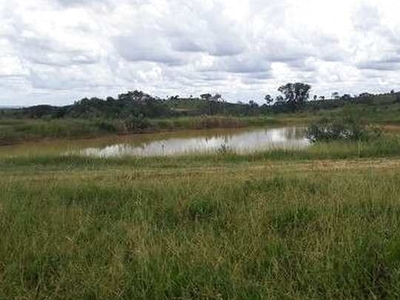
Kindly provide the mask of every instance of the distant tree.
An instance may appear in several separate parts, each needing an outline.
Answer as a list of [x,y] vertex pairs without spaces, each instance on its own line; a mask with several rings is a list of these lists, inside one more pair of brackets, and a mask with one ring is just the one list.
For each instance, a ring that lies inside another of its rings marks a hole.
[[359,98],[369,98],[373,96],[373,94],[366,92],[362,93],[359,95]]
[[267,94],[264,98],[264,101],[265,99],[267,105],[271,105],[274,100],[273,99],[271,95]]
[[213,115],[218,113],[219,103],[218,103],[222,98],[221,94],[219,94],[211,95],[210,93],[206,93],[206,94],[199,95],[201,99],[208,102],[208,113],[209,115]]
[[315,102],[318,98],[318,96],[316,95],[314,95],[313,99]]
[[361,93],[359,96],[359,100],[363,103],[368,104],[372,104],[374,99],[374,95],[370,93],[366,92],[365,93]]
[[282,104],[285,100],[283,97],[283,96],[280,95],[276,97],[276,103],[278,104]]
[[181,97],[178,95],[174,95],[176,96],[172,96],[167,99],[169,100],[177,100]]
[[[215,102],[221,102],[222,104],[222,114],[225,115],[225,105],[226,107],[225,102],[226,102],[222,96],[221,94],[217,93],[212,97]],[[218,106],[217,104],[217,108],[218,110]]]
[[332,95],[332,99],[339,99],[340,97],[338,92],[333,92]]
[[118,95],[118,100],[123,101],[143,101],[147,99],[155,99],[148,94],[147,94],[141,91],[136,90],[134,91],[129,91],[126,93]]
[[349,94],[345,94],[341,96],[341,99],[344,100],[348,100],[352,99],[352,96]]
[[323,101],[325,100],[325,96],[320,96],[319,99]]
[[392,89],[390,93],[393,94],[395,93],[395,90]]
[[200,95],[200,97],[203,101],[204,100],[208,101],[212,96],[211,94],[208,93]]
[[222,95],[217,93],[215,95],[211,97],[211,100],[217,102],[221,100],[222,99]]
[[291,106],[292,110],[299,110],[305,103],[308,99],[309,97],[309,93],[311,89],[311,86],[307,84],[303,83],[287,83],[287,84],[280,87],[279,87],[278,91],[284,94],[284,98],[287,103]]
[[249,106],[252,108],[256,108],[259,107],[258,102],[257,104],[254,100],[250,100],[249,102]]

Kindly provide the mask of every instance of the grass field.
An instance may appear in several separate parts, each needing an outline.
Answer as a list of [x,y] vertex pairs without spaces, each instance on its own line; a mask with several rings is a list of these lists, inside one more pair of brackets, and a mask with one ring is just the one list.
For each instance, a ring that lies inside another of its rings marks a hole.
[[194,155],[182,157],[105,159],[62,157],[50,154],[12,157],[0,156],[0,299],[398,299],[400,295],[400,152],[398,136],[394,135],[373,143],[339,143],[319,144],[308,149],[289,152],[282,150],[244,155],[226,154]]

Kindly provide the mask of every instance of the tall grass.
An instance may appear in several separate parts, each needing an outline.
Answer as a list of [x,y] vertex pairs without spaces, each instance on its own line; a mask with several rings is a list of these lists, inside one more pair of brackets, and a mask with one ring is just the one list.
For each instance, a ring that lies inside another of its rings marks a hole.
[[17,174],[12,170],[0,176],[0,284],[0,298],[9,299],[369,299],[397,299],[400,295],[400,206],[398,200],[400,189],[400,171],[391,169],[385,172],[378,169],[324,172],[314,169],[305,170],[295,164],[284,170],[278,167],[272,174],[263,170],[238,167],[230,172],[225,170],[195,173],[175,169],[155,170],[152,176],[147,176],[137,168],[120,172],[106,167],[103,173],[82,171],[67,173],[61,170],[55,173],[49,168]]
[[[400,157],[400,141],[397,136],[387,134],[373,141],[318,143],[307,149],[295,150],[274,150],[249,154],[238,154],[227,152],[170,157],[124,158],[107,159],[49,154],[0,156],[0,299],[396,299],[400,298],[400,179],[399,160],[390,157]],[[379,163],[377,158],[385,158],[386,164]]]

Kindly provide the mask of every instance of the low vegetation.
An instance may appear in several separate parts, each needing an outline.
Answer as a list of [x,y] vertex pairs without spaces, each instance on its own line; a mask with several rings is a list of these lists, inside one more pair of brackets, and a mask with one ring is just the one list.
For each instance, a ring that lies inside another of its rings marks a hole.
[[106,135],[122,135],[149,132],[172,131],[184,129],[235,128],[255,126],[294,124],[303,124],[317,121],[321,119],[334,120],[340,118],[344,118],[350,114],[360,116],[362,124],[400,124],[400,118],[398,113],[400,109],[399,94],[395,93],[376,95],[364,93],[355,98],[345,95],[341,97],[337,96],[330,100],[319,100],[314,96],[315,101],[308,101],[311,86],[301,83],[285,84],[279,89],[285,97],[280,96],[274,100],[269,94],[265,98],[266,104],[260,105],[253,101],[246,103],[228,103],[219,95],[204,94],[199,98],[182,98],[176,96],[165,99],[156,98],[140,91],[129,92],[120,95],[115,99],[109,96],[106,100],[95,98],[83,99],[70,106],[56,107],[43,105],[19,109],[6,109],[0,110],[0,144],[12,144],[28,140],[33,140],[63,138],[88,138]]
[[361,160],[356,144],[349,142],[318,143],[307,150],[291,153],[282,150],[248,155],[236,155],[232,153],[178,157],[123,159],[99,159],[60,156],[0,158],[0,230],[2,234],[0,246],[0,298],[9,299],[313,299],[396,299],[400,292],[400,235],[398,195],[400,184],[400,160],[372,160],[378,157],[399,156],[399,141],[394,137],[378,144],[364,143]]
[[319,120],[318,122],[310,124],[307,130],[307,136],[310,141],[314,143],[319,142],[323,142],[338,141],[342,140],[347,141],[372,141],[377,139],[381,137],[382,133],[382,129],[377,126],[369,126],[362,124],[359,120],[352,117],[345,118],[331,120],[325,119]]
[[[210,94],[201,95],[203,99],[154,99],[136,92],[114,99],[88,99],[66,108],[41,107],[4,112],[0,119],[0,143],[5,144],[24,143],[20,146],[4,146],[0,148],[0,299],[396,299],[400,298],[400,205],[398,199],[400,191],[400,138],[397,130],[387,131],[384,126],[399,124],[399,105],[394,94],[375,96],[368,95],[307,102],[291,95],[298,90],[308,95],[309,87],[295,84],[282,87],[292,102],[272,105],[270,96],[265,106],[211,102]],[[60,139],[183,129],[230,128],[263,125],[310,124],[308,135],[313,144],[308,148],[291,150],[277,149],[239,155],[223,145],[215,153],[165,157],[94,158],[49,151],[44,141],[35,152],[24,151],[26,140]],[[156,110],[160,112],[149,117]]]
[[7,145],[19,143],[26,141],[36,141],[44,139],[66,139],[91,138],[108,135],[122,135],[183,130],[192,130],[218,128],[239,128],[256,126],[281,125],[293,123],[295,121],[289,118],[283,118],[278,120],[269,116],[249,117],[205,116],[196,117],[184,117],[168,119],[148,119],[141,117],[132,117],[126,120],[118,119],[56,119],[52,120],[32,119],[0,119],[0,145]]

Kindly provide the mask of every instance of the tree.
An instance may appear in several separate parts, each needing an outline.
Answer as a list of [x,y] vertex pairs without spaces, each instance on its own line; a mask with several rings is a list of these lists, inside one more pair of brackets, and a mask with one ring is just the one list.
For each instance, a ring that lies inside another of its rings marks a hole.
[[390,93],[393,94],[395,93],[395,90],[392,89]]
[[211,100],[217,102],[222,99],[222,95],[217,93],[216,95],[215,93],[215,95],[211,97]]
[[398,103],[400,103],[400,93],[397,93],[396,96],[395,102]]
[[252,108],[257,108],[259,106],[258,103],[257,104],[254,100],[250,100],[249,102],[249,106]]
[[[217,93],[213,96],[212,97],[212,101],[217,102],[222,102],[222,113],[224,116],[225,112],[225,101],[221,94]],[[218,111],[218,106],[220,105],[216,105]]]
[[313,100],[316,101],[317,101],[318,97],[317,95],[314,95]]
[[282,93],[287,104],[291,106],[292,110],[298,110],[302,108],[302,107],[309,98],[309,93],[311,89],[311,86],[307,84],[297,82],[299,83],[287,83],[287,84],[280,87],[279,87],[278,91]]
[[204,94],[200,95],[200,98],[208,102],[208,113],[209,115],[213,115],[218,113],[218,108],[219,104],[218,103],[222,98],[221,94],[215,94],[214,96],[209,93]]
[[319,99],[323,101],[325,100],[325,96],[320,96]]
[[340,97],[338,92],[333,92],[332,95],[332,99],[339,99]]
[[362,93],[359,95],[359,98],[364,98],[365,99],[373,97],[373,94],[366,92]]
[[345,95],[341,96],[341,99],[345,100],[349,100],[352,99],[351,95],[349,94],[343,94]]
[[271,105],[274,100],[273,99],[271,95],[267,94],[264,98],[267,104],[267,105]]
[[276,104],[281,104],[285,101],[283,97],[280,95],[276,97]]
[[168,98],[169,100],[174,101],[172,100],[177,100],[181,97],[178,95],[174,95],[176,96],[172,96]]
[[208,93],[200,95],[200,97],[203,101],[204,100],[208,101],[212,96],[211,94]]

